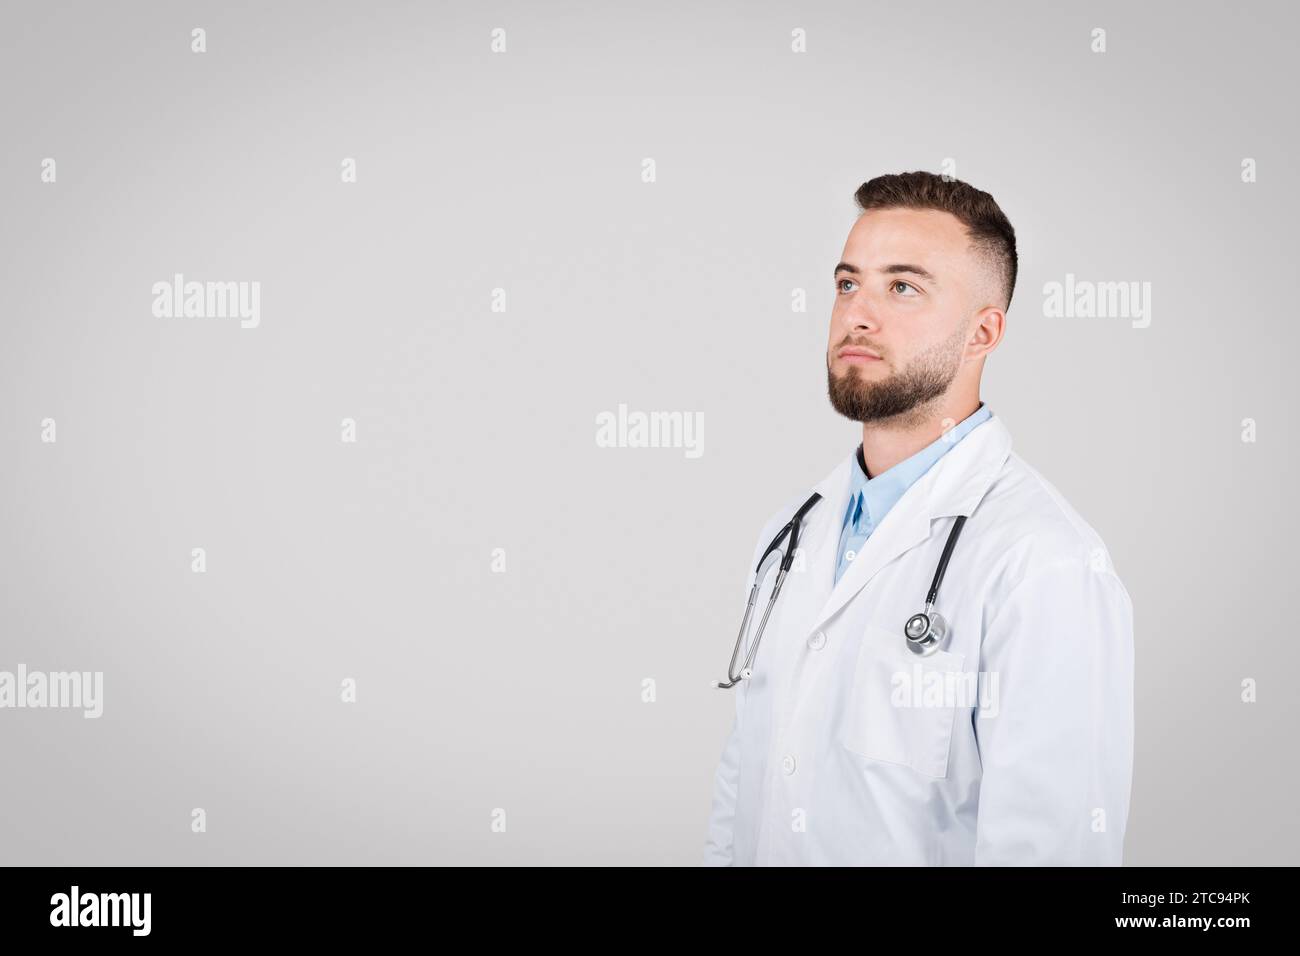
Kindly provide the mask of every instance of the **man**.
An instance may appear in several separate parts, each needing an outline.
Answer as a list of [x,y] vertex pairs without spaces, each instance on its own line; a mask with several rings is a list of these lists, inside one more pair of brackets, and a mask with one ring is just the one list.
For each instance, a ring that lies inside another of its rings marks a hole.
[[[830,401],[837,412],[862,423],[862,444],[813,489],[822,496],[802,520],[797,552],[754,658],[751,675],[735,685],[736,715],[715,778],[704,862],[716,865],[1119,865],[1129,806],[1133,743],[1132,604],[1098,535],[1042,476],[1013,452],[1007,427],[979,398],[984,361],[1001,340],[1018,269],[1014,230],[991,196],[964,183],[915,172],[874,178],[856,192],[860,213],[837,264],[827,359]],[[944,618],[947,629],[928,647],[904,636],[904,625],[922,609],[953,526],[964,517],[932,610]],[[750,569],[808,497],[805,491],[776,511],[759,535]],[[752,622],[737,661],[745,660],[757,626]],[[753,618],[760,619],[769,594],[761,591]]]

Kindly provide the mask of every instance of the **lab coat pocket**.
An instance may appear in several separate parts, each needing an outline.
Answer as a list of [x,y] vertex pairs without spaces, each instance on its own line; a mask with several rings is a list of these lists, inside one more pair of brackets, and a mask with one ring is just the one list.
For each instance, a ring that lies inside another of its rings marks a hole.
[[924,656],[914,655],[905,645],[901,625],[895,632],[873,624],[866,627],[857,656],[854,677],[841,728],[841,743],[848,750],[874,760],[905,766],[927,777],[945,778],[958,701],[948,691],[962,668],[964,655],[938,650]]

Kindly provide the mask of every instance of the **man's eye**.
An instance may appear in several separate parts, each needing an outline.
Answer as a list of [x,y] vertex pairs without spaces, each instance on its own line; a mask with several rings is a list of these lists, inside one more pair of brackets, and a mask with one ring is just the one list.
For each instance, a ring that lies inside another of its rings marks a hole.
[[843,285],[845,283],[857,284],[853,280],[849,279],[841,279],[837,281],[837,289],[841,292],[845,292]]
[[[899,287],[906,289],[911,289],[915,295],[921,293],[908,283],[897,279],[894,283],[891,283],[891,288],[898,292]],[[899,293],[905,295],[905,293]]]

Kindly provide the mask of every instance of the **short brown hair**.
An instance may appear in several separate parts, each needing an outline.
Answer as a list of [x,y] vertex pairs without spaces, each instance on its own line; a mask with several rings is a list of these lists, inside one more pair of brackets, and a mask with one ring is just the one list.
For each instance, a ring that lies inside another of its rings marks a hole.
[[1018,262],[1014,229],[992,196],[963,182],[922,171],[878,176],[862,184],[856,192],[855,199],[863,211],[897,207],[937,210],[950,213],[966,226],[968,234],[977,252],[986,257],[999,277],[1004,295],[1004,310],[1009,306],[1017,278]]

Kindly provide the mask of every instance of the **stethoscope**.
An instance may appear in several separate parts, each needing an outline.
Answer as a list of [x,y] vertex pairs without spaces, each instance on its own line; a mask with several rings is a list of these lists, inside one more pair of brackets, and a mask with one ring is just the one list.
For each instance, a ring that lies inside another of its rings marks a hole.
[[[752,679],[754,658],[773,607],[794,559],[804,518],[822,497],[815,492],[796,512],[791,519],[777,534],[759,561],[735,647],[728,666],[728,680],[724,682],[713,681],[713,686],[723,689],[734,687],[739,681]],[[933,607],[953,550],[967,517],[959,514],[955,520],[942,553],[926,598],[924,609],[908,618],[904,628],[906,646],[916,654],[924,655],[946,637],[947,622]],[[735,673],[735,665],[751,619],[760,587],[772,565],[779,558],[780,567],[753,642],[739,673]],[[783,554],[781,546],[788,536],[788,544]]]

